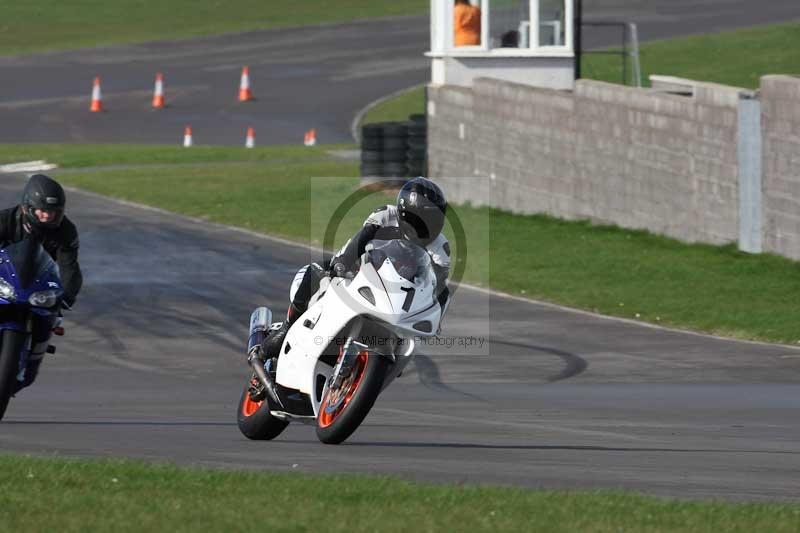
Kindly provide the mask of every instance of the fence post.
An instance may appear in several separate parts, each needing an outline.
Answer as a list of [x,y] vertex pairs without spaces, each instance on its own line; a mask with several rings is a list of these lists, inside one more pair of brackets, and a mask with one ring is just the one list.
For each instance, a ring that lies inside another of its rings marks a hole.
[[761,102],[757,98],[746,95],[740,95],[738,110],[738,156],[739,190],[739,250],[750,253],[762,253],[762,143],[761,120]]

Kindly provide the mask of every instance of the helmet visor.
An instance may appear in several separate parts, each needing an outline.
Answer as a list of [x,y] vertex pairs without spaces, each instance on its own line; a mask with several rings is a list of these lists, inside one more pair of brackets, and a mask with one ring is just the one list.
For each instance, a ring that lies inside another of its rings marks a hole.
[[437,206],[426,206],[422,208],[418,208],[413,212],[407,212],[402,214],[403,230],[407,237],[418,242],[424,246],[433,241],[442,231],[444,224],[444,214]]
[[33,217],[35,223],[43,227],[59,227],[64,217],[64,208],[31,208]]

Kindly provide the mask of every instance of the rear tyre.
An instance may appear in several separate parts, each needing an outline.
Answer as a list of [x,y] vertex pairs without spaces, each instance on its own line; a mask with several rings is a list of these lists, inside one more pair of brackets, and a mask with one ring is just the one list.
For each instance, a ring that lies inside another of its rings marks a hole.
[[363,351],[359,355],[351,375],[334,394],[326,387],[319,409],[316,432],[320,441],[327,444],[339,444],[349,437],[359,426],[368,414],[379,394],[388,368],[390,363],[380,355]]
[[16,384],[16,376],[18,369],[20,353],[25,340],[25,335],[16,331],[8,330],[4,330],[0,336],[0,341],[2,344],[0,347],[0,420],[3,418]]
[[272,416],[270,412],[269,400],[267,399],[258,402],[254,402],[251,398],[249,392],[250,381],[248,381],[245,386],[238,404],[237,413],[237,418],[238,426],[242,434],[248,438],[254,440],[270,440],[276,438],[287,427],[289,423]]

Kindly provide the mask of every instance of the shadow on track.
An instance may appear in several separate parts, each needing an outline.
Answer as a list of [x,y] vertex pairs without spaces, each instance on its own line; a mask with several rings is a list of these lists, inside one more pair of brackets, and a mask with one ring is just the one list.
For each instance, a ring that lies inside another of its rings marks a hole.
[[54,425],[97,426],[154,426],[177,427],[190,427],[194,426],[207,427],[224,427],[237,426],[236,422],[176,422],[142,421],[34,421],[9,420],[1,422],[0,426],[5,425]]
[[441,379],[441,375],[437,364],[428,356],[420,354],[415,354],[413,361],[419,376],[419,382],[424,386],[430,389],[461,395],[474,400],[485,402],[486,399],[457,389],[443,383]]

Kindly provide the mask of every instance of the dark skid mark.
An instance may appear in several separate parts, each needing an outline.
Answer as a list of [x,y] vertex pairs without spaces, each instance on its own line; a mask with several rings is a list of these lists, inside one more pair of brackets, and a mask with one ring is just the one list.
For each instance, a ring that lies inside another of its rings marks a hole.
[[36,425],[53,426],[65,425],[74,426],[154,426],[177,427],[225,427],[236,426],[236,422],[201,422],[177,421],[173,422],[161,421],[75,421],[62,420],[56,421],[36,421],[14,420],[5,420],[0,425],[14,425],[23,426],[27,425],[38,426]]
[[564,369],[559,373],[555,375],[547,377],[546,380],[551,383],[575,377],[585,371],[588,366],[588,362],[579,356],[569,352],[549,347],[530,344],[524,344],[498,340],[489,337],[490,345],[495,344],[507,346],[546,353],[557,356],[562,359],[565,365]]
[[593,451],[616,452],[646,452],[669,453],[698,453],[767,454],[800,455],[800,452],[790,451],[750,450],[710,449],[670,448],[622,447],[589,446],[571,445],[502,445],[467,443],[438,443],[416,442],[367,442],[349,441],[341,445],[348,446],[381,447],[416,448],[433,448],[503,450],[532,450]]

